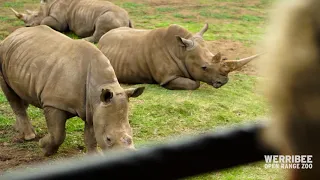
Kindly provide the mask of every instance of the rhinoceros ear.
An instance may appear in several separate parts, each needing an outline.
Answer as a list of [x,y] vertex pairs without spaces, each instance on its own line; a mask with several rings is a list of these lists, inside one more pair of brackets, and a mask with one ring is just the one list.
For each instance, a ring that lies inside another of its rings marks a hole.
[[129,98],[132,97],[137,97],[139,96],[144,92],[145,88],[146,87],[139,87],[137,88],[130,88],[125,90],[126,93]]
[[213,56],[212,61],[215,63],[219,63],[220,62],[222,57],[221,58],[221,53],[219,52]]
[[113,94],[109,89],[102,89],[100,97],[101,102],[105,102],[106,103],[110,102],[111,98],[112,100]]
[[32,15],[34,12],[35,11],[27,10],[29,9],[26,10],[27,14]]
[[184,46],[182,47],[190,48],[194,46],[194,42],[191,40],[186,39],[179,36],[176,36],[176,38],[178,41],[179,45]]

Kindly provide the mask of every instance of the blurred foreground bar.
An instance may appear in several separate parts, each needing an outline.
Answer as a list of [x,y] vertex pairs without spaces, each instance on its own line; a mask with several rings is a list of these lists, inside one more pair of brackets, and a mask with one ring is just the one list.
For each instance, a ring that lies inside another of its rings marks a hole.
[[190,138],[177,142],[158,145],[133,152],[109,153],[104,157],[98,156],[86,156],[80,159],[64,160],[55,164],[36,166],[41,168],[36,170],[22,171],[16,171],[3,175],[0,179],[6,179],[26,180],[41,179],[45,180],[56,179],[78,179],[82,178],[87,179],[132,179],[134,178],[155,180],[160,179],[164,180],[184,178],[201,174],[220,170],[250,163],[264,160],[264,155],[275,153],[267,149],[259,143],[258,137],[258,132],[266,126],[262,123],[257,124],[241,125],[241,126],[205,134]]

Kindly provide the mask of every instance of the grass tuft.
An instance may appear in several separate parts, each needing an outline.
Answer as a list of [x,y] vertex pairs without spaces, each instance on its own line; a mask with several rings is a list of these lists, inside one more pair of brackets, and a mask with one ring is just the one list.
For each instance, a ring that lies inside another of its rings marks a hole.
[[18,8],[25,6],[24,5],[24,3],[20,1],[14,1],[12,2],[5,2],[2,4],[4,8],[5,7]]
[[158,11],[161,12],[174,12],[178,9],[174,7],[160,7],[155,9]]

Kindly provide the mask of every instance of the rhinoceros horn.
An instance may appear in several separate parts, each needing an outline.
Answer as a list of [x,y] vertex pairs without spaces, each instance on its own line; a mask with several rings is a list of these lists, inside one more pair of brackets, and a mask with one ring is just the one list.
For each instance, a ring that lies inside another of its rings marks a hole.
[[22,19],[23,19],[25,15],[20,13],[19,13],[12,8],[10,8],[14,13],[17,18]]
[[249,57],[238,60],[224,60],[222,63],[226,65],[228,68],[229,66],[229,72],[236,70],[245,65],[254,59],[260,56],[261,55],[266,53],[265,51],[264,53],[260,53]]
[[202,29],[200,29],[202,30],[198,32],[195,34],[201,37],[203,37],[203,35],[208,29],[208,23],[206,23]]

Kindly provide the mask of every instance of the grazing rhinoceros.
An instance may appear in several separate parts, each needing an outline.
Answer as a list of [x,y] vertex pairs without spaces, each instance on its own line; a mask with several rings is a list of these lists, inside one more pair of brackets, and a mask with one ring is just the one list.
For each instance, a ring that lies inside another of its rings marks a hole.
[[59,147],[63,142],[65,138],[65,124],[67,119],[77,116],[84,120],[85,124],[85,144],[88,152],[92,152],[96,151],[97,143],[103,150],[117,148],[134,149],[132,137],[132,131],[128,119],[128,98],[133,97],[137,97],[143,93],[145,87],[123,89],[119,84],[113,69],[108,59],[92,44],[83,40],[74,40],[44,25],[33,27],[24,27],[16,30],[0,43],[0,81],[1,87],[16,117],[16,129],[23,135],[25,140],[30,140],[35,138],[35,132],[28,118],[26,110],[29,104],[44,110],[48,130],[48,134],[39,141],[39,144],[46,156],[56,153]]
[[120,7],[112,3],[107,1],[95,0],[52,0],[50,1],[41,1],[40,11],[31,11],[27,10],[27,14],[19,13],[13,9],[12,10],[16,16],[18,18],[24,21],[26,26],[47,25],[56,30],[60,32],[64,32],[70,30],[80,37],[88,41],[96,43],[100,39],[103,34],[112,29],[125,26],[126,27],[133,27],[128,15],[127,11]]
[[209,50],[202,36],[208,30],[208,24],[206,24],[201,31],[193,35],[185,29],[177,25],[171,25],[166,28],[159,28],[152,30],[142,30],[123,27],[111,30],[101,37],[98,43],[98,47],[109,59],[114,69],[120,83],[136,84],[141,83],[157,83],[168,89],[172,89],[192,90],[197,89],[200,85],[199,81],[203,81],[216,88],[219,88],[228,82],[228,73],[239,68],[258,56],[258,55],[239,60],[221,60],[221,53],[213,55]]

